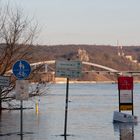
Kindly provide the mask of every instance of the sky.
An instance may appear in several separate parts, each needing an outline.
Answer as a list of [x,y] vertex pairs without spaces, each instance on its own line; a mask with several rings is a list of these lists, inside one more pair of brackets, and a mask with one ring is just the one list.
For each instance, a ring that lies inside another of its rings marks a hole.
[[[38,39],[36,42],[43,45],[66,44],[81,44],[112,45],[117,45],[117,40],[120,45],[140,45],[140,20],[139,16],[140,12],[140,0],[8,0],[12,6],[14,6],[23,9],[24,14],[34,18],[39,24],[41,31]],[[6,0],[2,0],[4,5],[5,2],[6,4]]]

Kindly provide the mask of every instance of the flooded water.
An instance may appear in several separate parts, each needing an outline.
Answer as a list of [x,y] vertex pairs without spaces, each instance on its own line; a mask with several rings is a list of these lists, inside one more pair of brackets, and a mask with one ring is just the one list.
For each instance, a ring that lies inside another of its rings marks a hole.
[[[36,114],[35,107],[35,103],[32,101],[25,101],[23,105],[29,105],[30,107],[34,107],[34,109],[28,110],[23,110],[23,128],[24,134],[22,138],[18,135],[17,135],[20,131],[20,110],[10,111],[3,111],[2,115],[0,119],[0,140],[61,140],[120,140],[139,140],[140,136],[140,127],[139,123],[135,125],[129,124],[112,124],[113,115],[113,111],[118,110],[118,93],[116,84],[89,84],[70,84],[69,89],[68,126],[67,133],[70,135],[65,138],[60,135],[64,134],[64,122],[66,86],[65,84],[55,84],[51,86],[49,90],[47,95],[34,99],[34,100],[39,100],[39,112],[40,113]],[[136,84],[134,88],[134,114],[140,118],[140,84]]]

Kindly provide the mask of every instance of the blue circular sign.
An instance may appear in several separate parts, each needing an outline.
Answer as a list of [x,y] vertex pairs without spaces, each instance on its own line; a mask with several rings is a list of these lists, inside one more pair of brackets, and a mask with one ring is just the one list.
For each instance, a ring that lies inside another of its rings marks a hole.
[[31,68],[29,63],[27,61],[23,60],[19,60],[14,64],[12,69],[13,73],[17,79],[21,80],[25,79],[29,76],[31,72]]

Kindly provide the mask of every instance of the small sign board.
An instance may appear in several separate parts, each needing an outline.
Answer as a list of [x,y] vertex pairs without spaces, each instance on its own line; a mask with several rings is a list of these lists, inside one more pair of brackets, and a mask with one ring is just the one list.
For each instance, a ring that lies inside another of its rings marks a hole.
[[63,69],[76,70],[77,70],[81,69],[82,65],[81,61],[77,60],[78,61],[74,60],[69,60],[61,61],[57,60],[56,63],[56,68]]
[[69,60],[71,61],[66,60],[68,61],[56,61],[56,69],[55,73],[56,77],[60,77],[71,78],[77,78],[81,76],[81,73],[82,65],[81,61]]
[[120,105],[120,110],[123,110],[121,111],[126,110],[132,110],[133,109],[133,105],[131,104],[127,104],[129,105]]
[[26,79],[30,74],[31,70],[30,64],[26,61],[24,60],[19,60],[14,64],[12,69],[13,73],[17,79],[22,80]]
[[70,71],[66,70],[68,71],[64,70],[56,70],[56,76],[59,77],[63,77],[72,78],[76,78],[81,76],[81,72],[80,71],[72,70],[74,71]]
[[16,89],[15,87],[16,91],[16,100],[27,100],[29,97],[29,92],[28,94],[29,90],[28,92],[29,88],[28,80],[17,80],[16,83]]
[[118,79],[118,89],[121,90],[133,90],[133,77],[120,76]]
[[8,76],[0,76],[0,86],[8,87],[10,83],[10,77]]
[[130,90],[120,90],[120,103],[132,103],[132,91]]

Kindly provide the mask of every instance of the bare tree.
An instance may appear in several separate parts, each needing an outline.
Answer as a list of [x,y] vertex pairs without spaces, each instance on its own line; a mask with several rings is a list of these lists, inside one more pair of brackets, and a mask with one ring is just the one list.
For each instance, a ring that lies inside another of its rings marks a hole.
[[[19,10],[18,8],[15,10],[13,10],[9,5],[5,7],[7,8],[2,9],[1,7],[0,12],[0,44],[0,76],[6,75],[7,71],[11,70],[12,69],[12,65],[18,60],[23,59],[28,60],[29,62],[32,60],[32,56],[28,54],[30,52],[33,45],[32,45],[37,33],[38,26],[37,24],[33,24],[33,20],[29,20],[29,18],[24,16],[22,10]],[[12,76],[11,79],[10,86],[7,88],[3,88],[3,90],[1,90],[0,99],[0,112],[2,109],[2,101],[14,99],[14,96],[9,96],[9,92],[14,89],[15,85],[15,80],[16,80],[14,76]],[[33,70],[35,71],[39,69],[39,67],[35,69]],[[30,77],[30,78],[33,77],[33,73]]]

